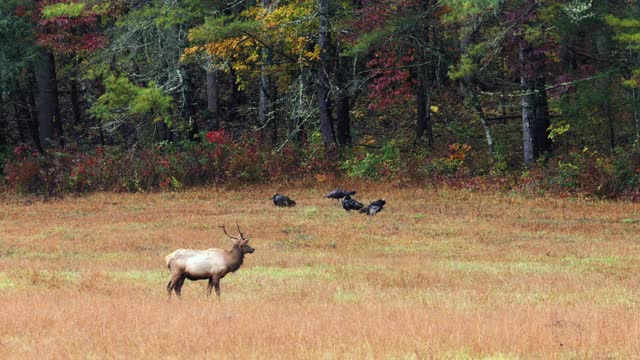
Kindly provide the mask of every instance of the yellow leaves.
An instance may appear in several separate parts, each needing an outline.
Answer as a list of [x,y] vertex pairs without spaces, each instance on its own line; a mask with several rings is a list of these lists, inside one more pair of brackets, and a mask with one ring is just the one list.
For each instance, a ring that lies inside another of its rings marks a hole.
[[288,5],[278,7],[267,13],[263,21],[267,29],[282,26],[289,26],[293,23],[299,21],[300,18],[310,15],[306,8],[295,4],[290,4]]
[[186,55],[192,55],[201,51],[202,51],[203,48],[200,46],[195,46],[184,49],[184,53]]
[[260,59],[260,57],[257,52],[253,52],[253,53],[249,55],[246,59],[246,62],[249,63],[257,63]]
[[333,181],[335,180],[335,174],[333,173],[318,173],[317,175],[316,173],[316,178],[317,182],[322,183]]
[[358,108],[356,108],[351,112],[354,119],[363,119],[366,115],[366,113]]
[[211,42],[204,45],[204,48],[207,53],[212,56],[217,57],[224,59],[231,59],[238,56],[241,52],[247,48],[251,48],[255,46],[255,42],[250,39],[246,36],[236,37],[224,39],[220,41],[216,42]]
[[189,32],[189,40],[193,46],[186,49],[181,57],[183,61],[192,60],[218,64],[219,68],[233,69],[237,77],[236,82],[240,87],[251,78],[257,76],[263,61],[262,54],[263,48],[273,49],[271,60],[273,65],[267,67],[268,71],[276,70],[272,67],[307,66],[320,59],[319,46],[312,41],[317,31],[316,2],[309,0],[283,0],[266,7],[262,6],[261,1],[256,1],[255,5],[232,17],[221,17],[209,19],[208,23]]
[[[255,6],[257,7],[252,7],[243,11],[242,10],[241,16],[247,18],[255,19],[259,20],[263,18],[268,12],[268,10],[267,9],[262,7],[262,6]],[[258,5],[261,3],[259,1]]]
[[363,136],[363,137],[359,144],[361,145],[372,146],[377,144],[377,142],[376,138],[370,135],[365,135],[367,136]]
[[197,57],[204,50],[202,46],[194,46],[192,47],[186,48],[181,56],[181,57],[180,61],[184,62],[189,61]]
[[305,52],[304,57],[306,58],[310,61],[315,61],[319,60],[320,56],[320,48],[318,44],[316,44],[313,51],[309,52],[310,51]]
[[309,38],[305,36],[301,36],[296,38],[292,38],[290,42],[291,46],[290,51],[291,53],[296,55],[297,58],[301,59],[302,62],[306,64],[310,62],[315,61],[319,59],[320,49],[317,43],[311,51],[308,50],[308,46],[310,42]]

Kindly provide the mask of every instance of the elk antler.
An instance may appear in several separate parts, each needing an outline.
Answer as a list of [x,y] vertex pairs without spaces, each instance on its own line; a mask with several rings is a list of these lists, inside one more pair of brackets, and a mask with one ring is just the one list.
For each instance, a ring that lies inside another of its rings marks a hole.
[[239,225],[236,221],[236,226],[240,236],[242,240],[249,240],[249,237],[245,237],[244,232],[243,234],[241,230],[240,229]]
[[234,241],[234,243],[241,240],[240,238],[232,236],[227,232],[225,227],[224,225],[220,226],[219,227],[223,229],[224,234],[230,238]]

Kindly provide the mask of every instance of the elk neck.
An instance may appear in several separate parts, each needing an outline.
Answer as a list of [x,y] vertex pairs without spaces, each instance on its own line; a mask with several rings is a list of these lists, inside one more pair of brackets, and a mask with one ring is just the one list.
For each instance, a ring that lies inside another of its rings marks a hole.
[[230,272],[235,272],[242,264],[244,259],[244,255],[241,250],[238,246],[234,246],[229,250],[227,252],[225,258],[227,266]]

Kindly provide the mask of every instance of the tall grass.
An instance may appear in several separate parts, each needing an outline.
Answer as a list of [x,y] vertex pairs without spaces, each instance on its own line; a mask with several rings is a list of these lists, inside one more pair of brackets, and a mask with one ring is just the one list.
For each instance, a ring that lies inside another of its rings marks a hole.
[[[358,199],[368,201],[385,196],[389,205],[375,218],[344,212],[336,203],[321,197],[326,188],[295,187],[286,191],[300,206],[288,209],[274,208],[269,199],[276,190],[265,186],[232,191],[205,188],[176,193],[136,194],[99,194],[45,203],[6,199],[0,209],[0,358],[337,358],[628,358],[640,356],[640,293],[637,278],[640,266],[640,210],[631,203],[541,198],[447,190],[403,189],[373,185],[359,189]],[[183,289],[183,301],[167,301],[165,287],[168,276],[163,256],[177,248],[228,247],[230,243],[217,226],[237,222],[250,233],[256,253],[248,255],[242,268],[222,281],[222,302],[204,298],[206,282],[188,282]]]

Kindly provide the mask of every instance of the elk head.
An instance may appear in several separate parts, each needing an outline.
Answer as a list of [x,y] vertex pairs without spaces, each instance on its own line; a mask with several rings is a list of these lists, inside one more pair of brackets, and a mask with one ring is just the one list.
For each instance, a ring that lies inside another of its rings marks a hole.
[[241,252],[243,254],[250,253],[254,253],[254,248],[248,245],[250,238],[243,233],[240,229],[239,225],[236,223],[237,230],[239,234],[238,236],[231,236],[227,231],[224,225],[220,226],[222,229],[225,235],[232,239],[233,243],[233,247],[237,247]]

